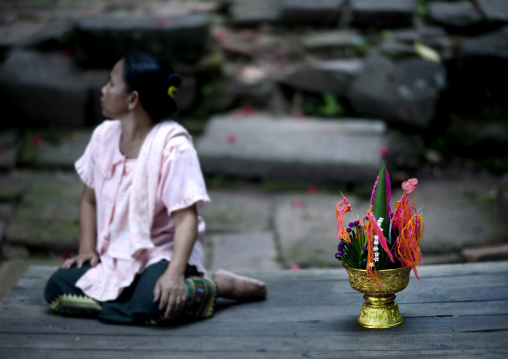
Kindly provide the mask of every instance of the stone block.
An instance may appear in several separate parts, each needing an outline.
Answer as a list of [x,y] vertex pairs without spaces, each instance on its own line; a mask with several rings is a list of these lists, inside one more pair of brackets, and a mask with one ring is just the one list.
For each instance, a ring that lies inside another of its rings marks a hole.
[[72,132],[68,131],[55,133],[47,140],[43,139],[42,143],[39,147],[38,154],[33,164],[34,166],[42,168],[60,168],[73,170],[75,161],[83,154],[90,139],[91,138],[92,130],[77,130]]
[[0,177],[0,202],[15,202],[21,199],[24,194],[30,189],[31,182],[23,172],[15,172],[7,174],[2,174]]
[[24,47],[35,48],[43,50],[56,50],[71,46],[74,33],[74,20],[67,17],[58,18],[48,23],[40,28],[29,36],[25,38],[16,45],[19,47]]
[[204,218],[206,225],[207,233],[228,232],[263,232],[269,230],[271,211],[270,198],[266,195],[255,193],[248,193],[242,194],[234,193],[230,193],[226,191],[212,190],[209,193],[212,203],[200,210],[200,215]]
[[1,243],[3,239],[11,219],[14,212],[14,205],[12,204],[1,203],[0,206],[0,243]]
[[427,3],[430,21],[435,24],[442,26],[447,29],[454,32],[468,31],[483,22],[482,14],[477,10],[471,2],[456,2],[435,1]]
[[24,124],[44,126],[51,123],[69,127],[75,127],[98,122],[97,105],[98,97],[93,95],[99,93],[102,86],[108,81],[109,71],[81,71],[73,65],[72,59],[64,56],[58,52],[43,53],[30,50],[16,50],[11,53],[0,69],[0,94],[5,101],[5,115],[7,125],[16,123],[16,127]]
[[47,174],[25,173],[26,178],[32,183],[31,188],[23,197],[13,217],[5,238],[4,243],[15,246],[25,246],[30,250],[60,253],[65,251],[76,252],[79,244],[79,202],[84,186],[75,173],[57,173]]
[[19,21],[12,24],[5,26],[0,26],[0,55],[3,55],[4,52],[11,48],[23,43],[27,39],[34,35],[42,27],[39,23],[24,21]]
[[[446,254],[459,253],[463,248],[474,247],[482,247],[506,243],[506,229],[490,192],[495,186],[495,180],[488,177],[484,178],[480,176],[470,177],[463,176],[460,181],[448,180],[444,179],[440,180],[420,179],[417,187],[413,194],[416,205],[425,223],[425,229],[421,242],[422,254]],[[402,193],[401,188],[392,189],[392,199],[399,199]]]
[[[463,38],[458,64],[454,73],[452,73],[450,85],[451,94],[450,98],[456,113],[464,113],[472,117],[480,117],[485,108],[498,106],[506,112],[506,99],[508,92],[506,85],[508,78],[508,74],[506,70],[508,63],[508,25],[497,30],[481,35]],[[486,122],[503,125],[504,121],[490,121]],[[486,124],[482,119],[480,126]]]
[[216,234],[208,236],[206,240],[212,242],[213,253],[211,263],[206,266],[213,270],[215,269],[224,269],[232,271],[253,270],[271,270],[280,269],[280,266],[277,262],[277,253],[273,233],[269,232],[247,232],[236,234]]
[[312,51],[322,49],[340,49],[362,47],[366,45],[366,41],[358,31],[352,30],[333,30],[329,31],[320,31],[303,36],[301,40],[302,46],[306,49]]
[[8,170],[14,168],[16,164],[17,158],[18,153],[20,145],[18,140],[17,135],[14,131],[9,131],[7,132],[0,133],[0,169],[4,170]]
[[[338,261],[335,257],[337,250],[338,241],[336,237],[336,218],[335,207],[342,198],[339,186],[335,195],[315,194],[306,194],[298,193],[279,196],[276,205],[274,220],[276,235],[280,244],[281,258],[285,266],[298,265],[304,268],[309,267],[319,267],[336,266]],[[354,210],[345,217],[347,223],[363,216],[367,211],[370,205],[368,200],[361,200],[344,192]],[[375,181],[375,175],[371,176]]]
[[306,91],[324,94],[328,93],[340,96],[346,95],[348,89],[354,77],[362,71],[363,67],[363,60],[359,59],[346,59],[342,60],[325,61],[312,65],[289,69],[287,72],[279,76],[279,84],[289,87],[298,91]]
[[252,25],[266,23],[275,23],[279,18],[281,6],[281,0],[259,0],[255,1],[247,0],[233,0],[229,11],[230,13],[230,20],[233,24],[242,25]]
[[337,25],[345,0],[316,0],[312,1],[302,0],[281,0],[281,8],[279,16],[279,20],[284,23],[296,25],[309,24],[319,26],[330,26]]
[[497,206],[499,210],[500,217],[503,223],[505,223],[505,227],[508,231],[508,174],[501,177],[496,187],[496,196]]
[[360,113],[367,113],[375,117],[416,127],[427,128],[435,118],[436,107],[442,91],[447,86],[447,76],[445,67],[438,63],[424,60],[419,58],[411,58],[395,62],[386,57],[371,54],[366,60],[364,70],[354,79],[347,96],[354,109]]
[[406,58],[413,57],[417,56],[417,52],[415,50],[413,45],[391,39],[383,41],[377,46],[377,50],[379,54],[385,55],[393,59],[401,59]]
[[484,14],[488,21],[495,22],[500,22],[504,23],[508,22],[508,2],[503,0],[475,0],[475,2],[481,10],[482,13]]
[[356,27],[379,28],[398,28],[411,26],[413,22],[413,14],[415,9],[416,1],[414,0],[385,0],[381,1],[375,0],[350,0],[350,9],[353,19],[351,25]]
[[467,248],[463,249],[461,253],[465,259],[469,262],[489,261],[500,260],[508,260],[508,244],[500,244],[502,245],[484,247],[480,248]]
[[144,16],[118,17],[105,17],[81,19],[76,24],[76,58],[79,64],[85,67],[92,67],[109,69],[124,55],[130,51],[143,51],[169,61],[173,64],[182,63],[195,64],[206,54],[208,43],[208,37],[209,17],[203,14],[183,15],[170,17]]
[[196,141],[196,146],[204,173],[219,173],[250,178],[279,178],[297,180],[315,180],[352,182],[370,180],[377,171],[381,161],[380,148],[384,143],[385,125],[382,121],[356,120],[335,120],[276,118],[269,115],[259,114],[245,117],[219,116],[212,118],[205,130],[205,134]]

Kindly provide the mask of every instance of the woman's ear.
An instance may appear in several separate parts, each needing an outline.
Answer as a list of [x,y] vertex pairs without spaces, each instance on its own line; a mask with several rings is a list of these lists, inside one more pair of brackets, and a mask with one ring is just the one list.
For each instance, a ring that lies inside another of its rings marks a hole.
[[137,91],[134,91],[129,94],[129,101],[128,106],[129,110],[134,110],[140,103],[139,99],[139,95]]

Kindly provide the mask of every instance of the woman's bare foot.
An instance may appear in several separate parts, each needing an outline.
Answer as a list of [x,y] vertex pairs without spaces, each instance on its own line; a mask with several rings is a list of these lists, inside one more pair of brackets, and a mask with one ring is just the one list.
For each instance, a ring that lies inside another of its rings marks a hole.
[[261,300],[266,298],[267,292],[266,284],[258,280],[251,278],[238,275],[225,270],[220,269],[213,272],[212,278],[218,283],[218,296],[223,298],[241,300]]

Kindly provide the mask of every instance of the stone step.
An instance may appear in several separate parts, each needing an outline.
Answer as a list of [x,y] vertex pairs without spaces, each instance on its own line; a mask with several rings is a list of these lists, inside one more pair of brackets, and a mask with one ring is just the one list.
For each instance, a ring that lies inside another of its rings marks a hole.
[[207,236],[208,260],[205,267],[212,270],[217,269],[224,269],[233,271],[246,270],[266,270],[281,269],[281,265],[277,261],[277,250],[275,244],[273,232],[244,232],[246,233],[228,234],[215,234]]
[[412,25],[414,12],[416,4],[416,0],[385,0],[381,1],[375,0],[350,0],[350,7],[353,19],[352,24],[354,26],[368,28],[388,28],[407,27]]
[[298,180],[357,182],[370,181],[378,170],[381,160],[380,148],[384,145],[386,126],[382,121],[370,120],[342,120],[333,121],[310,118],[301,119],[291,118],[278,118],[268,115],[257,114],[250,116],[239,117],[231,116],[218,116],[211,119],[205,130],[205,134],[196,141],[196,147],[201,161],[202,169],[206,174],[218,173],[253,178],[278,178]]
[[0,95],[5,103],[6,117],[11,123],[37,125],[57,124],[69,127],[77,127],[98,122],[101,117],[100,100],[100,88],[107,83],[109,71],[103,70],[93,70],[83,71],[75,67],[71,58],[64,56],[59,52],[40,52],[32,50],[16,50],[11,52],[0,68]]
[[31,183],[30,189],[25,192],[14,214],[2,245],[15,246],[23,246],[33,251],[51,252],[60,254],[66,251],[76,252],[79,244],[79,202],[83,189],[83,185],[76,174],[69,172],[39,173],[27,172],[20,175],[21,180]]
[[167,60],[195,64],[205,55],[207,48],[209,20],[208,16],[203,14],[193,14],[191,15],[167,16],[162,17],[156,16],[101,17],[78,19],[76,26],[76,54],[78,62],[84,67],[96,67],[109,69],[129,50],[145,51]]

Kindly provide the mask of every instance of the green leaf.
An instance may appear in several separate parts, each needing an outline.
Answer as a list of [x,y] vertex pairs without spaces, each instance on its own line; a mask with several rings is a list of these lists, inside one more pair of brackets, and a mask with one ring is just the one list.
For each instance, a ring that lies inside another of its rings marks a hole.
[[384,161],[382,161],[381,169],[379,173],[378,182],[373,202],[372,211],[376,219],[383,218],[383,221],[381,225],[385,238],[388,238],[389,217],[388,210],[387,196],[386,183],[386,165]]

